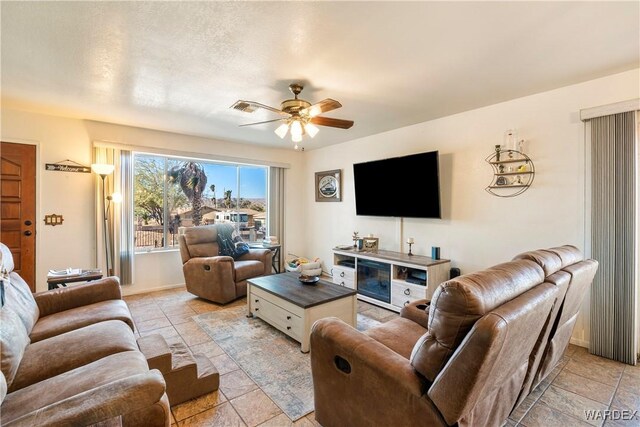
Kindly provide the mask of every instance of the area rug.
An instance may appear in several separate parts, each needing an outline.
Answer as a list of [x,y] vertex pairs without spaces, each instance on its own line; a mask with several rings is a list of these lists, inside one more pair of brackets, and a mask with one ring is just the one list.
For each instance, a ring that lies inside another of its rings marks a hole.
[[246,307],[239,307],[228,310],[220,310],[192,317],[201,327],[241,368],[271,399],[293,422],[314,411],[313,396],[313,387],[309,354],[300,353],[300,344],[258,318],[246,318],[247,311]]

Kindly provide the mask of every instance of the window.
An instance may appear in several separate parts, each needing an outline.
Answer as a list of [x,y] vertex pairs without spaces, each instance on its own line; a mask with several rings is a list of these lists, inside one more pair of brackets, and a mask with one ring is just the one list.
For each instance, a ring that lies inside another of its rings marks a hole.
[[218,223],[229,223],[233,225],[244,240],[250,242],[262,240],[265,235],[268,215],[267,208],[267,185],[268,167],[224,163],[184,158],[152,155],[141,153],[134,153],[134,205],[135,247],[137,252],[178,247],[177,237],[178,227],[185,227]]

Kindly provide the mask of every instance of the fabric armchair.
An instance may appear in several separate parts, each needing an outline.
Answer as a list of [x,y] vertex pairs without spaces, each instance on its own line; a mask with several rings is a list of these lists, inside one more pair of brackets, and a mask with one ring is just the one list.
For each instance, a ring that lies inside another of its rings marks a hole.
[[246,281],[252,278],[271,274],[272,253],[265,249],[252,249],[236,258],[220,255],[220,246],[219,235],[220,227],[229,227],[228,223],[216,225],[180,228],[178,236],[186,286],[188,291],[202,298],[218,303],[224,304],[246,295]]

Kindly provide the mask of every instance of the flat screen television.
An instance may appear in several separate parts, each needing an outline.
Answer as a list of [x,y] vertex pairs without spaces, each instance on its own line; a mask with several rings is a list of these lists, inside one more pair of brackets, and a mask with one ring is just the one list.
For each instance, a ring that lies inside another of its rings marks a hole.
[[428,218],[441,218],[438,151],[428,152],[362,163],[353,164],[355,189],[356,214],[364,216],[378,216]]

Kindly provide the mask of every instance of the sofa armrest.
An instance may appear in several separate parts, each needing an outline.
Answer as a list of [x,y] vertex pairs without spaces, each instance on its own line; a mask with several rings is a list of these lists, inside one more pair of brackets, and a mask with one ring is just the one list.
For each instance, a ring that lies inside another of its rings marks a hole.
[[[407,359],[370,337],[336,318],[325,318],[317,321],[312,327],[311,340],[311,357],[314,376],[326,370],[343,375],[344,373],[337,368],[334,362],[335,356],[341,357],[351,366],[350,383],[354,383],[354,376],[362,376],[361,380],[368,382],[371,378],[376,378],[381,382],[389,382],[395,384],[388,391],[398,392],[402,391],[420,398],[425,392],[421,379],[416,375],[410,363]],[[331,359],[330,366],[320,366],[321,361]]]
[[[89,425],[104,421],[149,407],[160,402],[165,393],[165,382],[161,373],[156,369],[142,374],[136,375],[109,383],[70,397],[24,415],[7,423],[6,426],[36,426]],[[165,425],[169,424],[170,420],[166,419]]]
[[34,297],[40,311],[40,317],[79,307],[88,305],[103,301],[122,299],[121,290],[118,277],[113,276],[70,287],[60,288],[53,290],[36,293]]
[[[426,394],[428,384],[414,371],[409,360],[377,341],[335,318],[325,318],[315,322],[312,328],[310,347],[316,417],[319,423],[328,427],[343,425],[411,425],[407,420],[421,419],[421,425],[445,425],[435,407]],[[398,419],[399,411],[403,412],[402,419]]]
[[401,309],[400,316],[409,320],[411,320],[420,325],[426,329],[428,329],[429,311],[429,306],[431,301],[427,299],[423,299],[412,302],[406,305]]
[[251,248],[248,253],[244,254],[237,259],[241,261],[250,260],[254,260],[262,262],[265,268],[264,275],[268,275],[271,273],[272,265],[272,260],[273,254],[271,250],[267,249],[259,249]]

